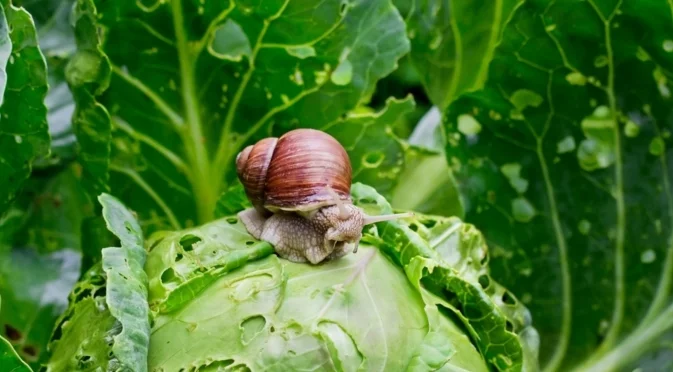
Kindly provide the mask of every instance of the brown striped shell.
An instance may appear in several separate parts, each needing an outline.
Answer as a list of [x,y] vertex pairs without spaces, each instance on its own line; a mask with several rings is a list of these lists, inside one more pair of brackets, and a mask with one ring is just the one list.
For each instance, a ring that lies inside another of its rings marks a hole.
[[236,158],[238,176],[244,187],[249,200],[260,213],[267,214],[280,210],[305,212],[315,210],[321,207],[335,204],[334,198],[328,189],[328,185],[342,200],[350,202],[350,189],[352,177],[352,167],[346,151],[336,139],[324,132],[312,129],[295,129],[278,138],[265,138],[241,151]]

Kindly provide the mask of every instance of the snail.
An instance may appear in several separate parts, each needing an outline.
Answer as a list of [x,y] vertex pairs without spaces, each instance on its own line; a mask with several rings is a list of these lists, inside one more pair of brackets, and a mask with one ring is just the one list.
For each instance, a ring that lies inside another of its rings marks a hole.
[[312,129],[294,129],[277,138],[273,137],[265,138],[243,149],[236,157],[237,174],[253,207],[239,212],[238,217],[253,237],[270,242],[279,256],[293,262],[316,264],[344,256],[350,252],[356,253],[362,234],[363,227],[369,224],[413,216],[412,212],[377,216],[369,216],[360,208],[352,204],[350,193],[352,169],[347,152],[335,138],[324,132]]

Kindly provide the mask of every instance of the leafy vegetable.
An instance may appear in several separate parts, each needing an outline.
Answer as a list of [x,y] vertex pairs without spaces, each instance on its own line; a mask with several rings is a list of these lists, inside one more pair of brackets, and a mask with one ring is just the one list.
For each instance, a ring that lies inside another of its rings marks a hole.
[[[423,217],[411,226],[384,223],[374,226],[356,254],[318,266],[288,262],[277,257],[268,243],[254,241],[236,217],[229,216],[198,227],[177,231],[158,232],[145,243],[149,252],[145,268],[148,277],[152,324],[148,364],[149,370],[178,371],[182,369],[313,369],[346,371],[359,369],[396,370],[456,370],[489,371],[488,365],[507,371],[536,370],[535,333],[520,303],[500,300],[506,291],[489,278],[484,259],[486,248],[477,231],[454,218]],[[98,341],[110,332],[110,310],[95,311],[106,292],[95,285],[110,285],[104,283],[99,269],[93,269],[71,297],[71,307],[60,330],[54,334],[61,335],[48,371],[74,370],[91,370],[111,364],[105,356],[111,345]],[[354,199],[370,211],[391,211],[387,202],[371,188],[358,184],[354,186]],[[423,284],[429,277],[435,285],[450,284],[449,279],[463,284],[441,289]],[[82,361],[82,355],[88,356],[84,365],[65,364],[64,360]],[[477,313],[487,308],[490,315],[478,319]],[[86,345],[85,354],[70,345]],[[93,324],[95,329],[86,331],[82,324]],[[504,349],[494,345],[503,341],[508,345]],[[142,357],[143,350],[136,350],[136,357]]]
[[99,367],[111,370],[129,370],[142,372],[147,370],[147,353],[149,346],[149,309],[147,297],[147,276],[143,269],[146,257],[143,235],[136,219],[126,207],[109,194],[102,194],[99,198],[108,229],[120,239],[120,247],[111,247],[103,249],[101,262],[93,266],[69,295],[70,307],[63,314],[52,336],[50,347],[52,357],[46,366],[48,371],[94,370]]
[[47,64],[48,91],[44,102],[47,108],[47,119],[51,141],[51,151],[48,158],[42,158],[34,165],[38,167],[44,167],[72,160],[75,156],[76,139],[72,129],[71,122],[74,106],[72,95],[65,80],[65,67],[70,57],[74,54],[76,47],[70,20],[74,0],[46,0],[44,1],[23,1],[22,4],[31,15],[35,23],[40,50],[44,54]]
[[8,371],[17,372],[30,372],[31,370],[16,354],[14,350],[7,340],[0,336],[0,365],[8,368]]
[[[111,114],[114,130],[110,182],[116,194],[129,201],[151,231],[168,227],[177,228],[211,220],[216,199],[234,178],[233,159],[242,146],[273,132],[282,132],[293,126],[320,127],[336,120],[371,95],[377,80],[394,69],[396,60],[409,50],[403,22],[388,0],[354,2],[326,1],[313,10],[314,4],[278,1],[257,5],[227,2],[200,5],[179,1],[146,6],[116,2],[81,2],[78,8],[79,49],[68,75],[73,87],[81,74],[105,93],[98,99]],[[83,142],[105,139],[106,127],[103,109],[91,100],[94,93],[75,96],[79,111],[88,111],[96,106],[96,117],[81,121],[100,129],[102,137],[89,130],[78,133]],[[107,30],[99,42],[111,63],[112,75],[106,74],[106,61],[98,52],[91,27],[93,20]],[[85,165],[97,181],[103,183],[104,154],[99,151],[101,163]],[[167,134],[157,137],[151,134],[159,127]]]
[[35,27],[29,13],[10,4],[9,0],[3,0],[0,4],[0,149],[0,172],[3,176],[3,180],[0,184],[0,216],[4,214],[20,187],[29,176],[35,159],[49,153],[49,137],[44,100],[47,90],[46,62],[37,44]]
[[406,20],[411,47],[410,59],[417,70],[428,95],[434,104],[442,109],[446,108],[452,101],[462,93],[482,86],[487,76],[489,62],[506,23],[523,0],[477,1],[466,2],[443,0],[426,0],[418,1],[396,0],[395,4],[399,7]]
[[542,338],[542,359],[547,370],[630,370],[654,360],[649,352],[660,348],[673,326],[671,294],[673,255],[671,236],[670,136],[673,101],[671,97],[673,70],[673,8],[668,1],[620,2],[594,0],[587,2],[555,1],[526,1],[504,31],[501,44],[496,50],[485,88],[456,100],[447,111],[446,128],[449,134],[447,152],[465,195],[467,220],[482,228],[494,251],[492,264],[494,275],[517,293],[530,308]]
[[135,371],[142,372],[147,370],[147,361],[145,357],[149,346],[149,309],[147,303],[147,277],[143,267],[145,263],[146,253],[143,247],[143,235],[135,217],[115,198],[107,194],[103,194],[98,198],[103,207],[103,214],[109,230],[115,234],[121,241],[121,247],[105,248],[102,252],[102,266],[106,276],[106,301],[112,316],[119,321],[122,329],[119,335],[115,336],[112,352],[122,367]]
[[42,255],[32,249],[15,250],[0,263],[0,293],[3,299],[3,305],[0,309],[0,326],[10,342],[22,358],[36,368],[50,357],[45,349],[56,320],[68,306],[67,295],[79,278],[80,254],[73,250],[62,250],[46,255]]

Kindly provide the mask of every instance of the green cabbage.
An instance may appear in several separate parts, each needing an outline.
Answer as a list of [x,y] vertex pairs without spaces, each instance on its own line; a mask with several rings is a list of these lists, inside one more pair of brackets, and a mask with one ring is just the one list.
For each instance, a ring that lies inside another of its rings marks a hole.
[[[50,345],[52,354],[47,371],[92,371],[96,370],[203,371],[313,370],[330,371],[490,371],[536,371],[537,336],[526,309],[508,292],[487,276],[488,251],[480,232],[455,218],[418,216],[412,221],[383,222],[367,229],[358,253],[320,265],[298,264],[277,257],[268,243],[253,239],[234,215],[191,229],[157,233],[144,242],[147,252],[144,273],[133,273],[131,263],[143,260],[134,255],[133,243],[142,238],[133,218],[114,197],[101,197],[107,223],[122,242],[121,247],[104,249],[102,263],[93,267],[70,295],[70,305],[55,331]],[[354,201],[370,214],[391,212],[389,204],[371,188],[357,183],[353,188]],[[149,347],[143,344],[143,304],[134,305],[131,300],[146,290],[150,317]],[[127,296],[109,297],[112,289]],[[120,306],[125,306],[124,318],[117,315]],[[128,257],[127,266],[116,257]]]

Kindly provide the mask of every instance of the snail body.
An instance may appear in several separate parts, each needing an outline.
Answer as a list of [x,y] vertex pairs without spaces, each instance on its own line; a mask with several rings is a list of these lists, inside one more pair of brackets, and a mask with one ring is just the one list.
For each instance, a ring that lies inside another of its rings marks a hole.
[[294,262],[309,262],[314,264],[344,256],[351,251],[356,253],[364,225],[378,222],[412,216],[408,213],[380,216],[367,216],[364,211],[352,204],[350,193],[352,169],[348,154],[338,141],[326,133],[311,129],[295,129],[278,138],[272,137],[263,139],[253,145],[248,146],[239,153],[236,159],[238,176],[253,207],[239,213],[239,217],[250,234],[256,238],[270,242],[279,256]]

